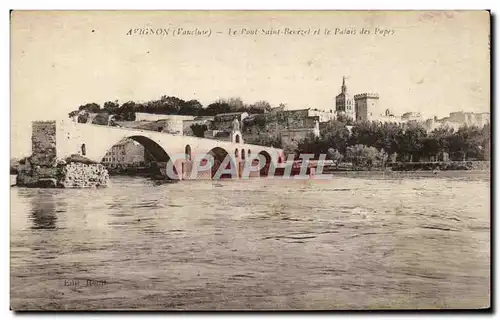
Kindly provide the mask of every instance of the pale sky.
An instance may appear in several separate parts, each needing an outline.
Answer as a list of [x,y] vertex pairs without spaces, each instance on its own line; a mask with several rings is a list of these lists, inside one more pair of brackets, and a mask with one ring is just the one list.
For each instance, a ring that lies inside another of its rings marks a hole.
[[[453,111],[489,112],[490,107],[489,16],[487,11],[465,12],[425,12],[421,11],[395,12],[336,12],[332,11],[318,12],[115,12],[67,12],[14,12],[11,21],[11,106],[12,156],[28,155],[30,151],[31,121],[66,118],[68,112],[87,102],[103,103],[110,100],[129,101],[148,101],[164,95],[176,96],[185,100],[196,99],[206,106],[218,98],[239,97],[249,103],[266,99],[274,106],[284,102],[290,109],[307,108],[334,109],[334,98],[340,91],[342,76],[347,76],[348,93],[377,92],[380,96],[380,107],[401,114],[408,111],[420,111],[427,117],[442,117]],[[211,30],[211,36],[127,35],[129,30],[137,28],[168,29],[178,28]],[[311,35],[241,35],[242,27],[248,30],[291,29],[311,29]],[[394,34],[373,35],[375,28],[393,30]],[[336,29],[356,29],[356,34],[334,34]],[[361,27],[371,31],[371,35],[360,35]],[[238,35],[229,36],[229,28],[237,31]],[[325,29],[332,30],[330,35],[323,34]],[[320,35],[312,34],[315,29],[320,29]]]

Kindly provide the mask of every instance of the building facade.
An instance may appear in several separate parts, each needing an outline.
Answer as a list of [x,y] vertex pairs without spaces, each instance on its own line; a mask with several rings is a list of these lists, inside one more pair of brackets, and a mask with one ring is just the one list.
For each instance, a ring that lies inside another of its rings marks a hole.
[[466,112],[461,111],[457,112],[453,112],[447,117],[439,119],[435,117],[426,120],[425,124],[427,131],[432,131],[438,128],[445,128],[445,127],[456,130],[463,126],[477,126],[481,128],[490,123],[490,114],[486,112],[480,113]]
[[422,122],[423,120],[422,114],[419,112],[407,112],[401,115],[401,120],[404,122],[412,122],[410,121],[417,122]]
[[130,139],[126,139],[114,145],[106,154],[102,160],[103,164],[108,167],[126,167],[134,165],[139,165],[145,163],[145,150],[143,146],[137,142]]
[[333,109],[328,110],[310,109],[309,110],[308,116],[315,116],[319,117],[319,121],[322,122],[326,122],[337,119],[336,118],[335,113]]

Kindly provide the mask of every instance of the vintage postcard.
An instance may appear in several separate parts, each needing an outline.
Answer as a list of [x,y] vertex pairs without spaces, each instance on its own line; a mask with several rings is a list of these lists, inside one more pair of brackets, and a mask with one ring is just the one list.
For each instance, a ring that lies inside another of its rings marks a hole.
[[491,133],[490,116],[490,11],[11,11],[11,121],[10,304],[13,311],[74,310],[386,310],[487,309],[491,307],[490,178]]

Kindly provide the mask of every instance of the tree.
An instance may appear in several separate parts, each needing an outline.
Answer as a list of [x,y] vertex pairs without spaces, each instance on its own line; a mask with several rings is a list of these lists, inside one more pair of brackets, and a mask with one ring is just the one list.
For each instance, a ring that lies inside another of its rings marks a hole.
[[476,159],[482,157],[483,151],[484,138],[482,136],[482,130],[475,126],[467,126],[463,125],[465,126],[460,127],[456,133],[450,139],[450,152],[455,158],[460,157],[464,161],[471,157]]
[[103,106],[103,109],[107,112],[113,114],[114,114],[118,111],[120,107],[117,100],[113,101],[115,102],[109,101],[105,102]]
[[397,161],[398,154],[399,153],[395,152],[391,154],[390,156],[390,160],[393,164],[394,163]]
[[422,154],[427,156],[430,157],[435,157],[437,160],[437,156],[441,150],[439,141],[437,137],[433,136],[429,136],[425,138],[424,138],[422,142]]
[[410,161],[419,161],[419,156],[422,150],[423,144],[423,140],[427,135],[426,129],[418,125],[410,125],[405,129],[401,138],[400,147],[401,145],[400,152],[408,156]]
[[380,130],[377,130],[377,123],[373,122],[363,121],[362,122],[358,122],[353,126],[351,130],[351,134],[349,140],[349,144],[352,145],[361,144],[367,146],[376,146],[381,139],[380,134]]
[[439,159],[443,153],[450,153],[450,143],[453,139],[452,138],[455,129],[444,126],[445,127],[440,127],[433,130],[427,137],[434,140],[434,142],[424,142],[424,146],[425,152],[430,153],[432,150],[437,148],[437,153]]
[[351,146],[347,148],[347,159],[352,162],[354,170],[358,170],[362,168],[367,168],[369,171],[375,165],[379,163],[380,159],[380,152],[376,148],[372,147],[368,147],[364,145],[356,144],[358,145]]
[[193,124],[190,127],[196,137],[204,138],[205,137],[205,133],[208,129],[207,125],[205,124],[195,124],[197,123]]
[[209,115],[214,116],[221,113],[226,113],[231,112],[231,108],[229,105],[229,104],[221,102],[216,102],[207,106],[206,111],[206,115]]
[[303,154],[314,154],[314,159],[318,159],[321,154],[325,154],[327,152],[328,148],[327,140],[323,138],[319,138],[312,135],[309,135],[303,140],[298,143],[298,151]]
[[95,103],[89,103],[79,106],[78,110],[80,111],[85,110],[92,113],[96,113],[100,112],[100,108],[99,104]]
[[268,134],[260,134],[259,136],[255,138],[250,141],[246,139],[246,143],[248,143],[265,146],[279,148],[283,147],[280,138],[276,136],[272,136]]
[[135,112],[138,108],[137,104],[133,101],[129,101],[124,103],[120,106],[119,111],[120,113],[133,112]]
[[339,164],[341,163],[344,157],[338,150],[333,148],[329,148],[328,151],[328,158],[333,161],[337,169],[338,169]]
[[268,101],[260,100],[262,101],[258,101],[253,104],[249,106],[248,111],[250,113],[265,113],[271,110],[271,106]]
[[181,105],[179,112],[180,115],[201,115],[201,112],[203,108],[202,104],[199,101],[195,100],[190,100]]
[[298,150],[298,143],[295,141],[291,141],[289,142],[284,144],[283,149],[284,152],[286,157],[288,158],[289,155],[294,155],[294,160],[297,156]]
[[350,137],[350,133],[345,124],[339,121],[334,120],[326,123],[326,125],[321,129],[320,134],[320,139],[325,141],[324,144],[326,147],[326,152],[330,147],[338,150],[341,154],[345,154],[346,150]]
[[243,112],[247,110],[247,106],[244,103],[241,98],[237,97],[233,97],[223,101],[225,100],[221,100],[221,102],[226,102],[230,107],[230,112]]
[[378,125],[376,129],[378,134],[376,134],[377,140],[375,144],[375,148],[383,149],[389,154],[395,153],[400,150],[400,144],[401,138],[403,134],[403,129],[396,123],[384,123]]
[[75,111],[70,111],[72,112],[68,113],[69,118],[72,118],[78,115],[79,113],[79,111],[77,110],[73,110]]
[[381,168],[385,169],[385,166],[389,157],[388,153],[383,149],[381,149],[378,153],[377,158],[377,162],[375,162],[381,166]]
[[352,118],[348,116],[343,114],[339,114],[337,117],[337,120],[346,124],[347,125],[353,125],[354,123],[353,119]]
[[140,105],[139,105],[132,101],[129,101],[122,104],[119,109],[115,109],[114,111],[116,116],[115,119],[119,121],[135,121],[136,117],[135,113],[139,111]]
[[103,125],[108,125],[109,114],[107,113],[98,113],[92,120],[92,124]]
[[491,146],[490,138],[491,136],[491,127],[489,123],[488,122],[481,130],[481,134],[480,132],[481,138],[481,144],[482,150],[481,155],[481,159],[489,161],[490,160]]

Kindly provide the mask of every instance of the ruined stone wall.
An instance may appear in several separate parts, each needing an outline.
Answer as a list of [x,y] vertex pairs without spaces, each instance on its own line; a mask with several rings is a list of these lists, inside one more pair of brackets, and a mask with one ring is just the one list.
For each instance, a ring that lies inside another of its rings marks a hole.
[[44,166],[51,166],[55,164],[57,156],[56,145],[56,121],[37,121],[32,123],[32,155],[30,158],[30,162],[37,165]]
[[80,188],[103,187],[109,185],[109,177],[108,172],[102,164],[88,164],[76,162],[71,162],[67,164],[60,163],[58,166],[33,166],[28,163],[24,166],[20,167],[16,180],[16,185],[20,187],[49,188]]
[[66,165],[61,169],[61,177],[57,182],[58,186],[66,188],[86,188],[107,186],[109,182],[109,177],[108,172],[104,166],[100,164],[87,164],[74,162]]
[[296,110],[284,111],[259,115],[253,115],[244,121],[243,126],[243,136],[248,143],[254,143],[262,140],[262,135],[273,137],[280,137],[283,132],[290,130],[298,130],[298,132],[310,132],[314,127],[316,121],[319,121],[319,116],[310,116],[308,108],[301,110]]
[[216,130],[223,131],[231,131],[233,127],[233,123],[234,119],[219,119],[215,118],[213,122],[213,126]]
[[[22,187],[37,187],[68,188],[75,187],[79,188],[90,187],[107,186],[109,178],[107,170],[102,165],[94,163],[84,157],[78,161],[72,160],[71,157],[64,159],[58,159],[58,154],[57,149],[63,149],[62,156],[65,156],[68,150],[65,149],[67,146],[65,138],[69,139],[69,136],[65,137],[64,131],[61,127],[56,131],[56,121],[37,121],[32,123],[32,155],[28,158],[19,166],[16,181],[16,185]],[[56,147],[56,143],[61,145]]]

